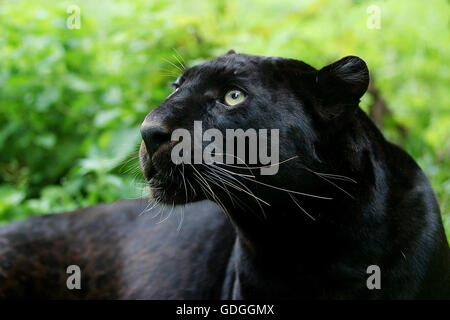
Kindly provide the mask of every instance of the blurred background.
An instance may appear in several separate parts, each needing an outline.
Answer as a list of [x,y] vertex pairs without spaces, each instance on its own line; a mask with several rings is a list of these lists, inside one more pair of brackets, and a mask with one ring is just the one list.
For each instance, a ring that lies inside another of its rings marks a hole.
[[77,1],[0,1],[0,224],[44,213],[56,213],[105,202],[144,196],[145,192],[136,156],[140,141],[139,126],[146,114],[162,102],[171,90],[167,84],[179,75],[179,59],[189,66],[224,53],[229,49],[252,54],[289,57],[302,60],[318,68],[349,54],[358,55],[367,62],[373,81],[363,99],[361,106],[384,132],[388,139],[400,145],[416,159],[429,178],[438,196],[447,234],[450,238],[450,34],[449,26],[450,6],[447,0],[335,1],[330,0],[198,1],[127,0]]

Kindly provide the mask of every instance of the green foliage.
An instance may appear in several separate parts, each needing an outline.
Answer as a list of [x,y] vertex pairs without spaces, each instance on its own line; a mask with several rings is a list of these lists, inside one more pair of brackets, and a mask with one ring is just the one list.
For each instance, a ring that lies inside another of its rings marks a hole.
[[[384,132],[389,139],[405,148],[419,163],[429,177],[438,196],[447,232],[450,237],[450,91],[450,56],[448,20],[450,9],[446,0],[420,1],[334,1],[328,0],[254,1],[144,1],[59,1],[32,0],[28,1],[3,1],[0,6],[0,223],[48,212],[59,212],[118,199],[142,196],[141,179],[135,156],[139,142],[138,129],[140,123],[149,111],[163,101],[169,92],[167,84],[178,74],[176,56],[178,51],[189,65],[223,53],[232,48],[239,52],[297,58],[319,67],[346,55],[355,54],[366,60],[376,84],[392,113],[386,117]],[[66,27],[67,9],[73,3],[81,8],[81,29],[70,29]],[[381,29],[370,29],[366,26],[368,6],[374,4],[381,9]],[[366,110],[373,99],[368,94],[363,98],[362,107]],[[406,129],[406,134],[399,131],[399,126]]]

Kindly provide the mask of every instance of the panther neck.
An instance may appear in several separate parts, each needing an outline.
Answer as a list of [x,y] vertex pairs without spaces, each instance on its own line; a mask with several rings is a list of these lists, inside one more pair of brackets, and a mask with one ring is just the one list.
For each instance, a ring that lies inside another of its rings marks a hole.
[[[280,194],[280,200],[269,208],[265,208],[265,215],[257,217],[253,213],[235,208],[229,212],[233,224],[237,232],[237,239],[232,256],[234,282],[229,286],[230,298],[243,299],[247,297],[257,298],[278,297],[295,297],[310,296],[313,291],[320,287],[315,285],[336,278],[352,280],[353,274],[348,274],[345,266],[340,266],[343,270],[332,270],[338,261],[352,261],[352,255],[363,250],[364,243],[358,243],[362,236],[361,225],[371,225],[369,210],[372,203],[381,201],[373,198],[372,191],[360,189],[353,199],[339,190],[333,190],[333,201],[303,197],[295,204],[289,196]],[[325,293],[317,292],[317,296],[324,298],[332,296],[339,297],[341,293],[332,291],[332,287]],[[343,248],[353,248],[349,251],[343,251]],[[301,209],[297,204],[301,204]]]
[[[233,298],[292,297],[311,296],[313,291],[327,287],[326,282],[332,283],[334,279],[348,279],[349,283],[354,280],[355,274],[347,270],[366,270],[368,261],[355,261],[359,252],[370,252],[370,258],[378,259],[377,245],[372,238],[379,230],[380,217],[373,214],[373,207],[380,208],[382,213],[386,200],[384,196],[387,191],[383,184],[387,180],[386,173],[375,172],[375,168],[380,167],[377,163],[382,156],[382,147],[364,144],[366,149],[335,148],[330,154],[343,159],[345,154],[352,165],[345,163],[339,168],[324,168],[324,172],[338,173],[356,179],[357,183],[329,180],[311,176],[307,179],[294,179],[300,183],[310,182],[310,185],[288,186],[290,190],[305,192],[305,189],[312,194],[330,196],[331,200],[298,195],[294,195],[297,201],[293,201],[290,193],[274,191],[270,198],[278,200],[269,207],[264,207],[265,213],[253,214],[246,210],[234,208],[228,213],[237,232],[237,240],[233,254],[234,275]],[[331,286],[328,292],[317,292],[317,297],[338,297],[344,293],[336,292]],[[377,157],[373,157],[373,152],[367,152],[371,148],[377,148]],[[339,163],[331,159],[327,159],[329,163]],[[359,135],[356,139],[365,139]],[[345,171],[350,167],[354,171]],[[258,213],[258,207],[253,210]],[[317,286],[318,282],[324,286]],[[359,278],[358,285],[362,283]]]

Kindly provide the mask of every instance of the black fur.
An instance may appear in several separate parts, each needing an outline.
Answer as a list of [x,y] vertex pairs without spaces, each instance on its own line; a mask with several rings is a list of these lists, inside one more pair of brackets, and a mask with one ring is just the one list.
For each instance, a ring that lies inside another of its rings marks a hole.
[[[43,295],[47,297],[124,298],[215,298],[402,299],[450,299],[450,252],[443,228],[437,201],[429,182],[411,157],[395,145],[390,144],[357,105],[368,87],[369,75],[366,64],[359,57],[347,57],[319,70],[297,60],[230,53],[186,70],[176,83],[178,90],[145,118],[144,126],[159,126],[168,133],[178,128],[192,129],[194,120],[203,120],[203,129],[265,129],[276,128],[280,130],[280,160],[298,157],[280,165],[278,174],[271,176],[256,176],[258,181],[298,192],[333,198],[329,200],[294,194],[297,205],[288,193],[233,176],[250,191],[271,205],[260,205],[248,193],[228,187],[236,198],[234,202],[223,185],[228,176],[217,180],[206,165],[176,166],[170,161],[170,152],[174,142],[163,143],[149,154],[143,142],[140,152],[141,165],[155,197],[168,204],[191,202],[210,198],[226,210],[227,220],[215,205],[205,201],[187,205],[182,230],[176,234],[176,227],[166,223],[158,224],[138,217],[144,206],[139,201],[96,207],[78,213],[40,218],[8,226],[0,232],[0,297],[33,297]],[[87,277],[82,294],[68,291],[63,280],[64,266],[78,263]],[[232,88],[239,88],[247,93],[247,99],[236,107],[227,107],[222,96]],[[381,270],[381,289],[368,290],[366,268],[377,264]],[[237,168],[223,167],[236,174],[249,173],[244,166]],[[349,177],[337,180],[320,172]],[[203,182],[198,175],[208,177]]]
[[[197,299],[220,298],[221,288],[235,235],[231,227],[214,203],[204,201],[173,209],[169,207],[164,208],[157,206],[150,212],[144,212],[148,204],[147,200],[131,200],[102,205],[65,214],[44,216],[9,225],[0,229],[0,299],[33,299],[37,298],[52,299]],[[66,272],[68,265],[78,265],[81,270],[81,290],[67,290],[66,281],[69,276]],[[187,216],[180,231],[177,231],[182,210]],[[158,223],[160,218],[151,218],[160,212],[162,219],[172,216],[162,223]]]

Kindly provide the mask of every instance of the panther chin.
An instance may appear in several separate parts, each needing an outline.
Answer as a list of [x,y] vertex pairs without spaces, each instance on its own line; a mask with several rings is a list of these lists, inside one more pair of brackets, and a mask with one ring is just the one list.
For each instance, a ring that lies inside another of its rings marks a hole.
[[190,181],[189,176],[184,170],[188,171],[185,165],[176,165],[171,162],[170,157],[170,145],[165,145],[160,147],[157,152],[150,157],[146,147],[142,142],[139,152],[140,165],[148,187],[151,198],[160,203],[170,205],[186,204],[192,202],[204,199],[199,197],[195,190],[195,181]]
[[149,191],[151,198],[160,203],[171,205],[185,204],[194,201],[187,196],[174,180],[166,178],[161,174],[157,173],[148,181],[148,185]]

